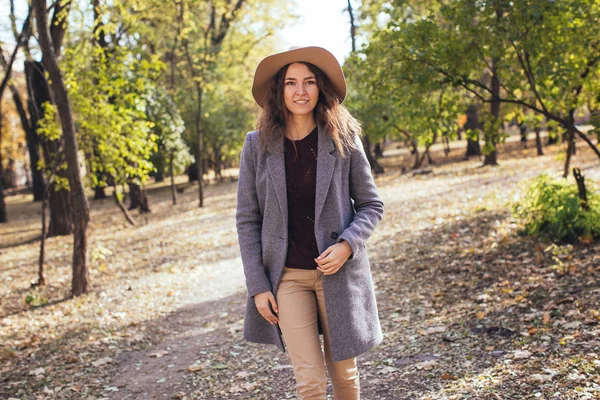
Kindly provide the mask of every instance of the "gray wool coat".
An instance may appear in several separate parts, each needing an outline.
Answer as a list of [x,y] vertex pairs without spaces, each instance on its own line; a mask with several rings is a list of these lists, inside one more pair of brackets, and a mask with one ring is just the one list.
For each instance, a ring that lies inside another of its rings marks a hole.
[[[315,232],[319,253],[335,243],[345,239],[350,246],[353,253],[336,274],[323,276],[323,286],[327,319],[330,331],[332,357],[334,361],[349,359],[365,352],[382,341],[382,333],[379,321],[370,266],[365,244],[383,215],[383,203],[378,196],[367,158],[360,144],[358,149],[342,158],[331,137],[319,126],[316,183],[315,218]],[[276,296],[285,261],[288,243],[288,215],[283,144],[283,135],[263,152],[260,147],[258,131],[247,133],[241,156],[237,196],[236,223],[248,294],[244,323],[244,339],[254,342],[272,344],[285,351],[279,327],[268,323],[259,313],[252,296],[270,290]]]

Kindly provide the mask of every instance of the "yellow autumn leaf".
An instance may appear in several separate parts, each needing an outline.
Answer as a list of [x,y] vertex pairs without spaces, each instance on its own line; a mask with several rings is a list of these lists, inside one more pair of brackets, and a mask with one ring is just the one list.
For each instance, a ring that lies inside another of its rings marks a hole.
[[550,321],[550,314],[549,312],[545,312],[543,315],[543,322],[544,324],[548,324]]

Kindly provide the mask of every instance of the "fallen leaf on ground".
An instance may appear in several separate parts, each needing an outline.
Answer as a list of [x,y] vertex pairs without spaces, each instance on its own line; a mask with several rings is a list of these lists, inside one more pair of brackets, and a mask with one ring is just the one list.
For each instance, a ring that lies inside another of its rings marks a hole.
[[551,381],[553,377],[552,375],[538,374],[534,374],[529,377],[529,380],[542,383]]
[[529,351],[525,350],[517,350],[513,352],[513,358],[516,359],[526,359],[530,357],[531,357],[531,353]]
[[160,358],[165,355],[168,355],[169,353],[168,351],[162,350],[157,350],[159,351],[154,351],[147,354],[148,357],[151,357]]
[[45,369],[41,367],[36,369],[35,369],[29,372],[30,375],[38,376],[39,375],[43,375],[45,373]]
[[204,366],[200,364],[195,364],[188,367],[188,369],[189,372],[196,372],[200,371],[204,369]]
[[440,376],[440,379],[445,380],[456,380],[459,379],[455,376],[449,373],[445,373]]
[[437,366],[437,361],[433,360],[428,360],[430,361],[426,361],[416,364],[417,369],[422,370],[420,369],[427,370],[431,370],[436,364]]
[[113,360],[113,359],[109,357],[105,357],[94,361],[91,364],[96,367],[98,367],[107,364],[111,363]]
[[428,335],[436,333],[440,333],[446,331],[446,326],[433,326],[435,327],[430,327],[425,330],[426,331],[421,331],[421,334],[426,335]]

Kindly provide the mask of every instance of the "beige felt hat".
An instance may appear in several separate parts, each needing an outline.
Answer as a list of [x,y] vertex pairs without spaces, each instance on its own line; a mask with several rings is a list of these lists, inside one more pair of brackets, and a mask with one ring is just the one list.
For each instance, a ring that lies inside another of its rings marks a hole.
[[332,83],[333,89],[341,103],[345,99],[346,93],[346,81],[341,67],[334,55],[330,52],[323,48],[314,46],[292,48],[287,51],[271,55],[263,59],[258,65],[255,72],[252,89],[253,96],[258,105],[262,107],[269,92],[274,77],[281,68],[293,62],[307,62],[316,66],[322,70]]

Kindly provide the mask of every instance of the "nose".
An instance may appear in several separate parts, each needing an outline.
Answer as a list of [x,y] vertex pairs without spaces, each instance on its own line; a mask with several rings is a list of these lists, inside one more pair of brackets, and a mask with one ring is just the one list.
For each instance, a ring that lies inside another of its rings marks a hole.
[[300,93],[304,93],[306,92],[306,88],[304,83],[302,83],[298,85],[298,92]]

